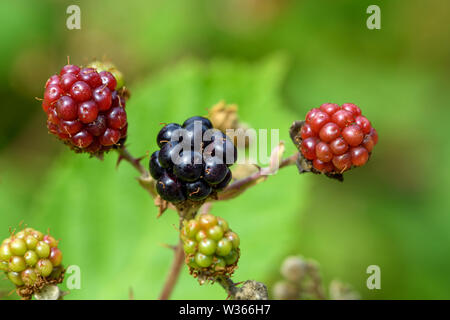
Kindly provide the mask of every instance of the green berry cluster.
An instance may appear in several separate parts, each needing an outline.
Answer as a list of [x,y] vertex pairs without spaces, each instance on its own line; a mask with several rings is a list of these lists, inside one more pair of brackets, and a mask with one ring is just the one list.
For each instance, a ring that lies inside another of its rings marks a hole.
[[191,273],[195,276],[201,276],[212,279],[220,275],[226,275],[230,276],[236,268],[239,257],[239,248],[240,240],[238,235],[230,229],[227,222],[222,218],[209,214],[202,214],[191,220],[185,221],[181,233],[181,237],[186,255],[186,262],[189,267]]
[[37,288],[43,283],[60,278],[63,270],[61,265],[62,259],[62,253],[58,248],[58,241],[50,235],[45,235],[41,232],[30,228],[25,229],[13,235],[3,241],[0,247],[0,270],[4,271],[11,282],[18,287],[24,287],[29,288],[28,292],[33,293],[32,288]]

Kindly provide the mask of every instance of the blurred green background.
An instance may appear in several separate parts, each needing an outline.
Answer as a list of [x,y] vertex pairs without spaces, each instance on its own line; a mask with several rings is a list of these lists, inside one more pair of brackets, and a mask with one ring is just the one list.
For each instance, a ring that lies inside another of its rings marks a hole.
[[[172,252],[161,245],[176,243],[176,214],[170,211],[156,220],[157,208],[133,178],[137,175],[127,163],[115,168],[117,154],[110,153],[103,162],[73,153],[46,132],[44,112],[35,97],[42,97],[44,82],[70,59],[74,64],[85,64],[95,58],[111,59],[125,75],[132,95],[127,104],[129,120],[129,149],[138,157],[156,149],[155,136],[162,122],[181,122],[190,115],[206,114],[206,110],[221,99],[240,105],[240,118],[256,128],[279,128],[290,153],[294,148],[288,139],[288,129],[293,120],[301,119],[309,109],[325,102],[355,102],[378,130],[380,139],[370,161],[365,167],[346,173],[344,184],[316,175],[297,175],[294,167],[287,168],[233,201],[214,204],[211,213],[225,217],[241,237],[242,255],[234,280],[257,279],[271,286],[280,279],[279,266],[286,255],[299,253],[320,263],[325,283],[335,278],[349,283],[366,299],[450,299],[450,201],[448,195],[450,184],[448,129],[450,114],[450,26],[448,22],[450,3],[439,1],[331,1],[295,0],[147,1],[10,1],[0,1],[0,90],[1,94],[0,141],[0,237],[8,237],[8,227],[17,227],[21,221],[41,230],[51,229],[64,253],[64,263],[80,265],[83,288],[71,292],[68,299],[127,299],[131,287],[137,299],[156,299],[172,260]],[[199,286],[184,268],[173,295],[177,299],[225,299],[224,291],[217,285]],[[66,7],[75,3],[81,7],[81,30],[67,30]],[[381,290],[368,290],[366,268],[373,264],[381,266]],[[377,3],[381,9],[381,30],[368,30],[366,8]],[[8,281],[0,281],[0,290],[3,294],[13,290]]]

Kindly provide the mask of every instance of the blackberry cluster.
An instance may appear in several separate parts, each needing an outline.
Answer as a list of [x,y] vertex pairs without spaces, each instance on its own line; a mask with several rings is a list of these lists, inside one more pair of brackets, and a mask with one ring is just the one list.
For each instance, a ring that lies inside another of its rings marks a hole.
[[191,274],[208,278],[212,278],[219,275],[226,275],[230,276],[236,268],[240,253],[239,248],[240,240],[238,235],[229,228],[228,224],[224,219],[208,214],[202,214],[191,220],[185,222],[180,234],[182,239],[186,256],[186,263],[189,267]]
[[25,228],[24,230],[12,235],[3,241],[0,247],[0,270],[4,271],[11,282],[18,287],[25,289],[20,292],[27,292],[32,295],[41,285],[49,282],[54,283],[60,282],[63,271],[62,263],[62,253],[58,248],[58,241],[50,235],[45,235],[38,231],[31,228]]
[[206,118],[196,116],[188,119],[181,125],[174,123],[166,124],[157,135],[157,143],[160,148],[151,155],[149,165],[150,172],[153,178],[157,180],[156,187],[158,193],[164,200],[174,203],[178,203],[186,200],[199,201],[206,199],[209,195],[226,187],[232,179],[232,174],[229,168],[237,159],[237,151],[232,141],[218,129],[214,129],[210,121]]
[[297,136],[301,152],[305,159],[312,161],[313,168],[323,173],[332,174],[340,174],[348,170],[353,166],[362,166],[367,162],[371,154],[373,147],[378,143],[378,135],[368,119],[361,114],[361,109],[353,103],[346,103],[340,106],[338,104],[326,103],[317,108],[313,108],[307,113],[305,122],[302,126],[299,135]]
[[49,78],[45,86],[45,91],[42,106],[47,115],[47,125],[49,132],[56,136],[77,152],[86,152],[92,154],[101,154],[115,146],[123,143],[127,134],[127,115],[125,109],[125,98],[117,84],[116,78],[108,71],[98,71],[93,67],[82,68],[70,64],[63,67],[58,75],[54,75]]

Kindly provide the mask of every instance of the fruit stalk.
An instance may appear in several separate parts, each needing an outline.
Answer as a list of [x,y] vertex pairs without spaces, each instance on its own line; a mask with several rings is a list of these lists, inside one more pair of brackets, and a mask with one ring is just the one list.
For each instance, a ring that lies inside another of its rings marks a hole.
[[[162,290],[160,294],[159,300],[168,300],[176,284],[183,265],[185,260],[185,255],[183,247],[183,242],[180,240],[177,245],[174,249],[174,260]],[[183,223],[185,219],[189,220],[195,216],[198,210],[198,207],[191,207],[184,210],[186,208],[178,208],[177,211],[180,218],[179,229],[181,230]]]
[[139,183],[144,189],[148,191],[152,198],[155,198],[157,195],[155,188],[155,182],[153,178],[152,178],[147,170],[140,162],[143,158],[136,158],[133,156],[131,154],[125,146],[123,146],[116,149],[119,154],[118,164],[123,160],[131,164],[141,175],[137,178]]
[[159,300],[168,300],[174,288],[179,276],[181,270],[184,263],[184,259],[185,257],[182,242],[180,241],[174,249],[174,260],[160,295]]

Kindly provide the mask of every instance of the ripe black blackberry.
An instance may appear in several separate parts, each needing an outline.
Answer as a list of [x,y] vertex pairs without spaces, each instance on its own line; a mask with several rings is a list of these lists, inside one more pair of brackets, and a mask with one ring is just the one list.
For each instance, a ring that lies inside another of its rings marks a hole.
[[228,167],[235,163],[237,156],[237,151],[231,139],[219,130],[214,129],[210,121],[203,117],[196,116],[188,119],[181,125],[174,123],[170,123],[164,126],[157,135],[157,143],[160,148],[151,155],[149,165],[151,175],[157,182],[156,189],[162,198],[173,203],[178,203],[188,199],[194,201],[202,201],[213,193],[226,187],[232,179],[232,174]]
[[47,115],[47,125],[49,132],[57,137],[77,152],[86,152],[92,154],[100,155],[114,147],[124,143],[127,133],[127,117],[125,109],[126,90],[118,86],[123,86],[123,79],[118,79],[110,72],[103,69],[101,63],[96,63],[94,67],[81,68],[75,65],[67,65],[62,68],[59,74],[49,78],[46,84],[42,106]]

